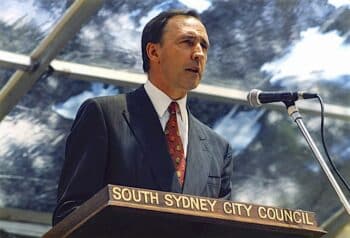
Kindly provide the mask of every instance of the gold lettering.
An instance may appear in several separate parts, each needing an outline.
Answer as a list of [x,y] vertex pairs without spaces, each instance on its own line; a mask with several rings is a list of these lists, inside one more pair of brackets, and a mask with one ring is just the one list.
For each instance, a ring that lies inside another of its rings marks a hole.
[[[159,193],[155,192],[141,190],[124,187],[112,186],[111,189],[111,196],[113,200],[117,200],[129,202],[130,201],[138,203],[153,204],[159,205],[160,203],[164,206],[208,212],[214,212],[219,209],[216,206],[218,201],[204,198],[171,194],[165,193],[163,198],[161,198],[162,201],[159,200]],[[244,216],[250,217],[256,213],[260,219],[267,219],[282,222],[288,224],[304,224],[314,226],[315,222],[313,217],[310,213],[300,210],[293,211],[293,210],[263,206],[254,207],[252,204],[244,204],[227,201],[219,202],[219,206],[224,205],[219,210],[227,215]]]
[[159,198],[158,193],[154,192],[155,193],[151,192],[150,195],[150,199],[152,204],[157,203],[155,204],[159,204]]
[[197,198],[190,197],[191,204],[191,208],[193,209],[200,210],[199,203],[199,199]]
[[190,208],[190,201],[188,197],[183,196],[182,199],[183,208]]
[[229,202],[224,202],[223,207],[224,212],[227,214],[231,214],[232,212],[232,204]]
[[314,223],[313,222],[309,220],[309,213],[306,213],[306,223],[309,225],[314,225]]
[[293,212],[288,210],[284,210],[284,218],[287,223],[287,221],[294,222],[293,217]]
[[[250,214],[251,210],[253,207],[253,205],[239,204],[241,203],[234,203],[224,202],[224,208],[223,206],[224,211],[226,214],[230,214],[242,216],[244,215],[250,217],[248,216],[252,215]],[[213,206],[212,206],[213,208],[215,207]],[[243,213],[244,211],[244,214]]]
[[231,203],[232,213],[232,214],[236,215],[236,210],[235,203]]
[[301,212],[302,216],[303,224],[306,224],[305,215],[305,213],[303,212]]
[[176,203],[176,207],[180,208],[178,207],[180,207],[181,197],[182,196],[178,196],[178,197],[174,195],[173,196],[174,200],[175,198]]
[[246,206],[248,205],[244,205],[244,207],[246,211],[247,216],[250,217],[250,212],[252,208],[252,205]]
[[143,191],[144,195],[144,201],[146,204],[149,203],[148,199],[148,195],[151,193],[148,191]]
[[237,215],[237,214],[240,215],[240,204],[236,203],[232,203],[234,214]]
[[268,208],[267,211],[267,215],[270,220],[275,220],[276,216],[275,212],[273,208]]
[[236,215],[236,210],[235,203],[231,203],[232,214]]
[[278,221],[284,221],[284,214],[282,209],[276,209],[276,217]]
[[171,198],[171,194],[165,194],[164,197],[165,201],[165,205],[170,207],[174,205],[173,200]]
[[203,211],[208,211],[206,200],[206,199],[201,198],[199,199],[200,203],[200,210]]
[[118,200],[122,199],[121,198],[120,189],[119,187],[113,187],[112,190],[112,195],[113,199]]
[[244,207],[244,204],[240,204],[238,203],[236,204],[235,204],[237,208],[238,212],[238,216],[239,214],[241,217],[242,213],[241,207]]
[[140,191],[132,190],[133,201],[137,202],[141,202],[141,194],[139,194],[143,191]]
[[217,201],[213,200],[214,201],[208,200],[207,200],[210,206],[211,213],[212,212],[214,212],[214,207]]
[[[300,212],[296,211],[294,211],[293,214],[293,219],[297,224],[298,222],[298,224],[302,222],[301,217],[301,216]],[[299,217],[300,218],[297,218],[297,214]]]
[[125,187],[122,191],[122,196],[123,200],[127,201],[131,201],[132,199],[132,195],[130,190],[126,188]]
[[227,214],[231,214],[232,212],[232,204],[229,202],[224,202],[224,212]]
[[258,210],[258,214],[260,218],[265,219],[267,218],[266,212],[266,208],[264,207],[259,207]]

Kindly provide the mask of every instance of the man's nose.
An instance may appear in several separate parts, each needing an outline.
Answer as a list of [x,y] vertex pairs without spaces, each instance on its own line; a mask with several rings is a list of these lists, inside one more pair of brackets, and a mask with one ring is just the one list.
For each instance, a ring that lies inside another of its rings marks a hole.
[[201,44],[199,43],[197,44],[196,44],[193,50],[192,55],[192,60],[203,60],[205,57],[205,53],[203,48]]

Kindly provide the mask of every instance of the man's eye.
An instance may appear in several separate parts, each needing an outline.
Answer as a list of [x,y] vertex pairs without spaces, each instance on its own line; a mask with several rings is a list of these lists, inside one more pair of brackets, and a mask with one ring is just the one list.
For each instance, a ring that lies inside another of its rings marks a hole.
[[193,45],[194,44],[192,40],[184,40],[183,42],[189,45]]
[[202,48],[207,50],[208,49],[208,45],[204,43],[201,43]]

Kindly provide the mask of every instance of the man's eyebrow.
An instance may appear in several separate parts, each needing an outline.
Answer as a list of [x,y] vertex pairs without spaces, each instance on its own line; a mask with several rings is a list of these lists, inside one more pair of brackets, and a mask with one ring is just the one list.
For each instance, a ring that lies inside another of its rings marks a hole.
[[[179,38],[182,39],[190,39],[192,40],[198,38],[198,36],[194,34],[188,33],[183,35]],[[201,37],[200,38],[200,42],[206,46],[207,47],[211,46],[210,45],[210,44],[205,38]]]

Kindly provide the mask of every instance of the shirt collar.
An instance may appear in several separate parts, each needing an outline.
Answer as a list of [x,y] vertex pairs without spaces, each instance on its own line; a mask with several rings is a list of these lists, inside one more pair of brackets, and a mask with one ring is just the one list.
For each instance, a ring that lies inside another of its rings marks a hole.
[[[168,107],[173,100],[167,95],[162,91],[155,86],[150,80],[147,80],[144,86],[145,90],[149,97],[157,113],[160,118],[163,117]],[[182,120],[184,120],[183,116],[185,112],[186,114],[187,112],[186,106],[187,98],[187,94],[186,96],[176,101],[178,103],[180,110],[180,115]]]

